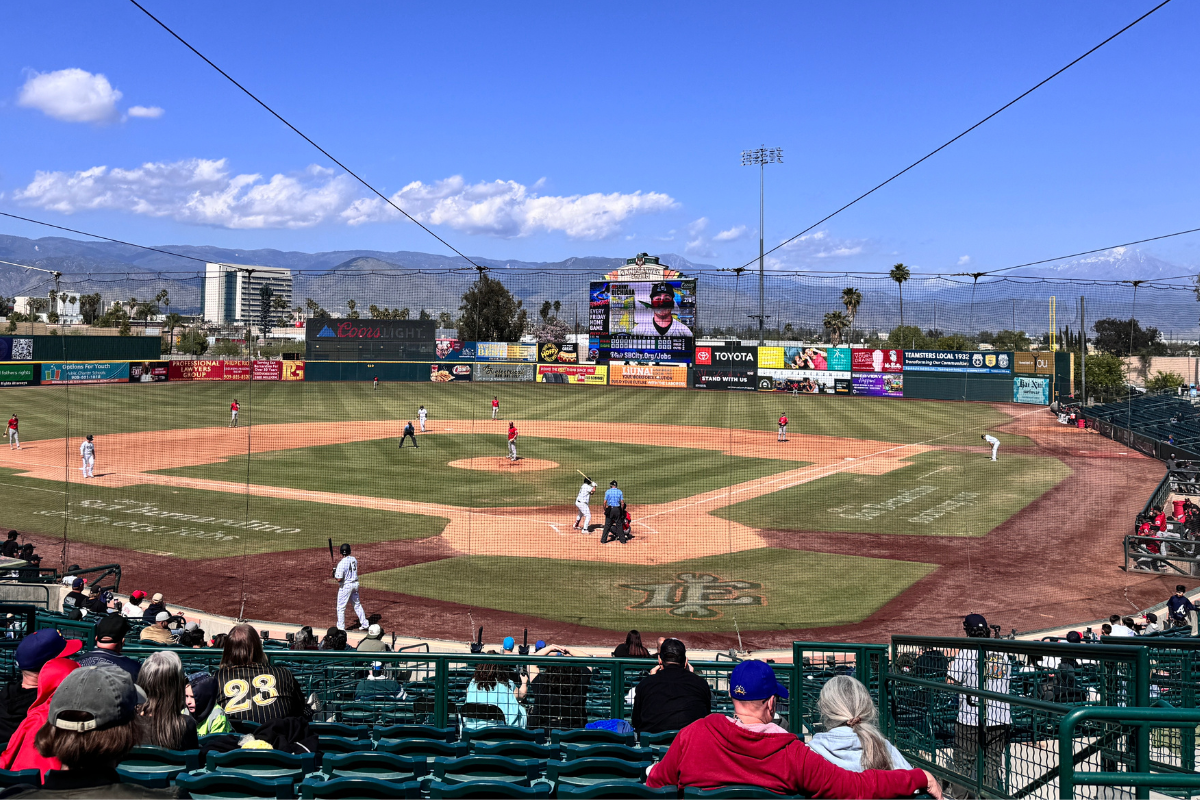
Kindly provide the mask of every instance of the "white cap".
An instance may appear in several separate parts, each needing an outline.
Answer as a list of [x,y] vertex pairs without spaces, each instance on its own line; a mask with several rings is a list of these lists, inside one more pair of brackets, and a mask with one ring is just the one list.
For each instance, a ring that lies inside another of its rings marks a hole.
[[165,621],[170,619],[170,615],[166,611],[162,611],[157,614],[155,618],[155,622],[160,622]]
[[367,633],[368,637],[373,638],[377,638],[381,637],[383,632],[381,626],[377,624],[373,624],[369,626]]

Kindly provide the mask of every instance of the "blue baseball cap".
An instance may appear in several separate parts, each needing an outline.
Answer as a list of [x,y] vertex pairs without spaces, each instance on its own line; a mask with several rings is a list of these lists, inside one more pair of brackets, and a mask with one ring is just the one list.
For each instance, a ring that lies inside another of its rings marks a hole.
[[546,642],[543,640],[537,640],[535,647],[536,650],[541,650],[546,646]]
[[747,701],[762,700],[775,696],[788,699],[788,690],[777,679],[770,665],[763,661],[751,660],[739,663],[730,675],[729,690],[732,699]]
[[508,650],[514,649],[515,645],[515,640],[512,636],[507,636],[503,641],[503,649]]
[[25,637],[18,646],[15,656],[18,668],[24,671],[39,672],[48,661],[57,657],[68,658],[81,650],[84,642],[76,639],[67,640],[56,629],[43,629]]

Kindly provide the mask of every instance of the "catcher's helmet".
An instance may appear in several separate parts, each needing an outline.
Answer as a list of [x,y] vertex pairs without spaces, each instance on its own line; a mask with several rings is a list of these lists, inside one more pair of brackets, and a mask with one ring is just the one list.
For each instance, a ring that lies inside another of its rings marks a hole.
[[340,548],[340,552],[342,556],[347,556],[351,554],[351,546],[347,543],[343,543]]

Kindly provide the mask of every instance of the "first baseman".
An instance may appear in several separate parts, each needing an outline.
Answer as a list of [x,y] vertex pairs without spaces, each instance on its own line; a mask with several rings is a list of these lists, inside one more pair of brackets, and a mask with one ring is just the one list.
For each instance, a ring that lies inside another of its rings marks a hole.
[[509,421],[508,436],[509,460],[514,462],[518,460],[517,454],[516,443],[518,432],[513,422]]
[[426,432],[427,411],[423,405],[421,405],[418,410],[418,415],[421,432]]
[[340,546],[340,552],[343,557],[339,562],[332,576],[339,580],[339,589],[337,601],[337,628],[347,630],[344,617],[346,604],[351,602],[358,619],[356,627],[367,628],[368,622],[359,597],[358,567],[357,560],[351,554],[351,547],[347,542]]
[[18,428],[19,422],[16,412],[14,413],[8,422],[8,436],[10,445],[10,449],[20,449]]
[[1000,442],[997,438],[987,434],[984,434],[980,436],[992,447],[991,459],[993,462],[997,461],[997,453]]
[[[591,515],[590,508],[590,501],[592,494],[596,491],[597,485],[589,479],[585,479],[577,495],[575,505],[578,510],[577,518],[573,526],[574,529],[583,529],[585,532],[589,530]],[[580,526],[581,519],[583,524]]]
[[233,399],[230,407],[231,415],[231,420],[228,427],[238,427],[238,416],[240,408],[237,400]]
[[89,434],[81,445],[80,451],[82,462],[81,470],[83,474],[83,478],[94,478],[94,466],[95,454],[94,439],[93,435]]

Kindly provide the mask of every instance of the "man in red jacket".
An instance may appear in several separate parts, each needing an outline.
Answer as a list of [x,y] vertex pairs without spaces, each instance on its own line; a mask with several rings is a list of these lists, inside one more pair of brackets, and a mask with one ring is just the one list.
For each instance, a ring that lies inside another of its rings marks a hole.
[[920,769],[902,770],[868,770],[860,773],[843,770],[812,751],[795,736],[773,723],[777,697],[788,698],[788,690],[777,681],[771,667],[763,661],[744,661],[734,669],[729,682],[735,717],[712,714],[687,726],[676,737],[662,761],[652,766],[647,779],[648,787],[693,786],[704,789],[739,784],[759,786],[783,794],[805,794],[818,798],[899,798],[924,790],[937,800],[942,797],[940,785],[931,773]]

